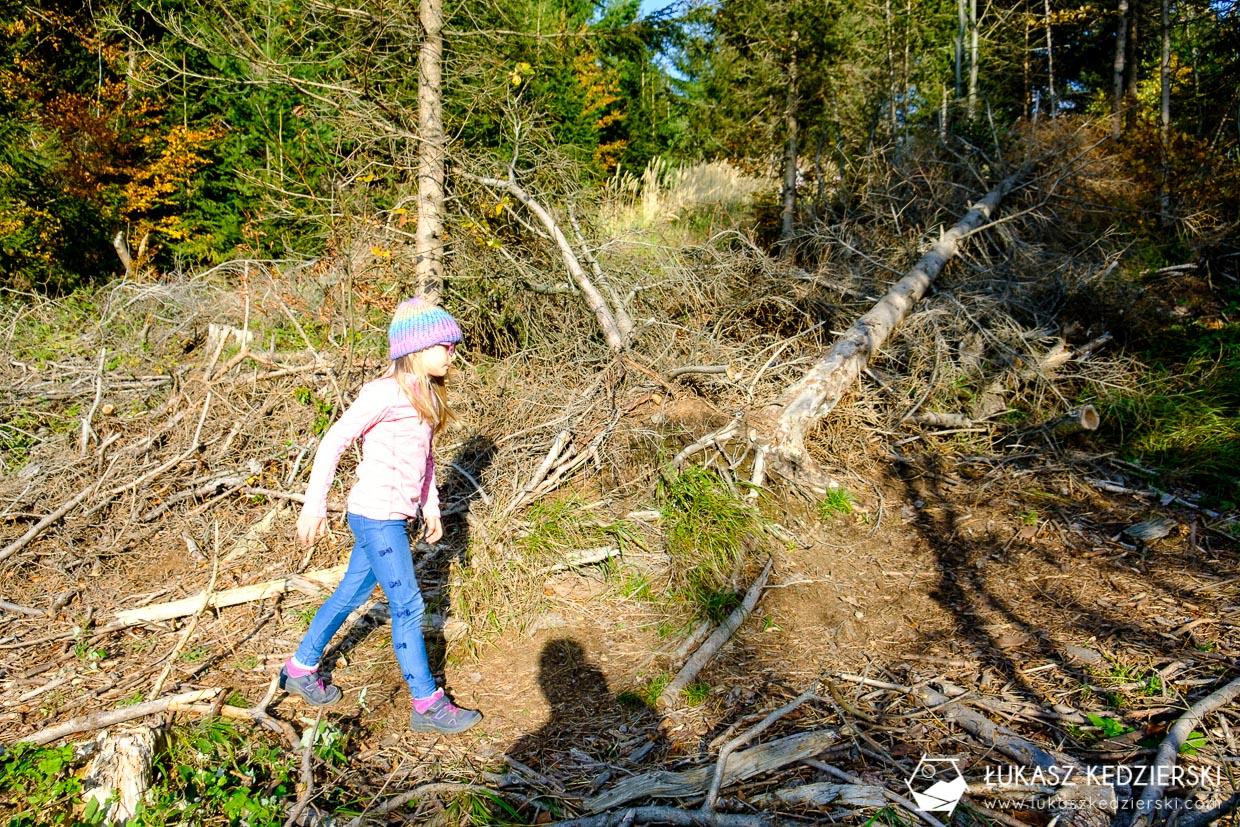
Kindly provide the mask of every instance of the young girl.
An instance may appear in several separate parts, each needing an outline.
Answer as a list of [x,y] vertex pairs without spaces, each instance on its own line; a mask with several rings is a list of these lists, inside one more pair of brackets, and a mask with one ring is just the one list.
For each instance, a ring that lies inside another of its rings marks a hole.
[[430,670],[422,629],[424,605],[415,574],[406,521],[422,513],[426,542],[436,543],[443,535],[431,442],[434,435],[453,416],[446,403],[444,379],[462,336],[455,319],[420,296],[400,303],[389,328],[391,366],[380,379],[365,384],[354,402],[324,436],[317,451],[297,525],[298,538],[308,546],[328,530],[326,498],[342,453],[359,437],[363,438],[363,457],[347,502],[347,519],[355,540],[345,575],[337,589],[319,609],[293,657],[281,668],[279,686],[318,707],[338,702],[343,692],[322,680],[317,670],[324,648],[347,616],[368,598],[378,582],[390,605],[393,647],[412,696],[411,728],[418,731],[462,732],[482,720],[481,712],[456,707],[435,684]]

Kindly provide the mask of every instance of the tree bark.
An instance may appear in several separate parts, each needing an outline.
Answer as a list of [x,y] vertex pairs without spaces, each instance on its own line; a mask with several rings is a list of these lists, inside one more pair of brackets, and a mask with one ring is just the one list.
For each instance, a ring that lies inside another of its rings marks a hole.
[[969,0],[970,64],[968,98],[968,114],[971,119],[976,114],[979,78],[979,29],[977,13],[977,0]]
[[418,64],[419,83],[418,92],[419,116],[418,185],[417,202],[418,216],[415,237],[415,272],[418,292],[437,302],[443,286],[443,231],[445,156],[445,139],[442,117],[442,0],[420,0],[419,18],[424,31],[424,38],[419,49]]
[[1170,68],[1170,0],[1161,0],[1161,50],[1160,73],[1160,138],[1162,150],[1163,172],[1160,184],[1160,218],[1163,226],[1170,225],[1171,215],[1167,162],[1170,133],[1170,89],[1171,85]]
[[791,36],[785,112],[786,136],[782,224],[779,244],[780,258],[791,261],[793,251],[792,241],[795,228],[797,169],[799,130],[797,109],[798,105],[798,72],[796,52],[798,36],[794,29]]
[[1129,0],[1119,0],[1118,11],[1116,44],[1113,65],[1112,116],[1112,135],[1116,138],[1120,137],[1123,125],[1123,109],[1124,77],[1126,61],[1126,44],[1129,21]]
[[1139,53],[1139,28],[1140,14],[1137,0],[1130,0],[1130,8],[1126,42],[1125,81],[1124,105],[1125,113],[1125,130],[1135,126],[1138,113],[1139,71],[1140,66]]
[[761,484],[765,472],[763,463],[773,459],[778,470],[788,476],[802,478],[816,487],[820,487],[821,476],[805,451],[804,439],[813,424],[831,411],[857,379],[871,357],[924,293],[946,264],[956,253],[961,239],[990,220],[1003,199],[1026,172],[1023,168],[1004,180],[976,204],[927,251],[908,273],[894,285],[874,307],[854,323],[836,342],[827,355],[750,423],[750,440],[759,446],[759,458],[754,482]]
[[1047,62],[1048,104],[1050,116],[1053,118],[1057,117],[1057,97],[1056,93],[1053,54],[1052,19],[1052,12],[1049,0],[1044,0],[1045,24],[1045,35],[1047,54]]
[[955,98],[958,100],[964,97],[963,71],[964,55],[964,43],[967,17],[966,8],[966,0],[957,0],[958,26],[955,41]]

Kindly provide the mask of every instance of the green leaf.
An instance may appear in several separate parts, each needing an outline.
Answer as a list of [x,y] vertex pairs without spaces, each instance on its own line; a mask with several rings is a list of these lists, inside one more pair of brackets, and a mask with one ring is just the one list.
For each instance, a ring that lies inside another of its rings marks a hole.
[[1194,730],[1189,735],[1180,748],[1180,753],[1190,755],[1196,754],[1201,749],[1205,747],[1207,743],[1207,739],[1204,733]]
[[1100,729],[1106,738],[1114,738],[1133,731],[1132,728],[1113,718],[1105,718],[1094,713],[1087,713],[1087,716],[1092,724]]

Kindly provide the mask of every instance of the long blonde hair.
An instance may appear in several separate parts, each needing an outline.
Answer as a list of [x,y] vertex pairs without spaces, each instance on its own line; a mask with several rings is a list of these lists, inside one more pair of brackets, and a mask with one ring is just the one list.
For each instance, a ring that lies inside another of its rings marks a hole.
[[392,362],[392,368],[396,381],[410,403],[424,420],[432,426],[434,436],[456,416],[449,406],[447,400],[445,377],[432,377],[425,372],[419,352],[414,352],[400,357]]

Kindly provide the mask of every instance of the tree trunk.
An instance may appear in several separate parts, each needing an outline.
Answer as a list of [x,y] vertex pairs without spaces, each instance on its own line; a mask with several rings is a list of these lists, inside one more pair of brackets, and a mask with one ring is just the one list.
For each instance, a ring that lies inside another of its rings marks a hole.
[[1130,8],[1126,42],[1125,79],[1125,128],[1129,129],[1135,126],[1138,113],[1139,71],[1140,64],[1138,51],[1139,47],[1139,23],[1140,17],[1137,0],[1130,0]]
[[956,252],[961,239],[990,220],[1002,200],[1026,171],[1022,169],[1005,179],[972,208],[931,247],[905,276],[897,282],[877,304],[844,332],[824,358],[750,422],[750,439],[759,445],[760,458],[755,471],[755,482],[760,483],[765,471],[763,464],[772,459],[779,471],[787,476],[804,478],[815,487],[821,487],[821,476],[805,451],[804,439],[813,424],[831,411],[855,381],[890,333],[904,318]]
[[781,233],[779,241],[780,257],[785,260],[791,260],[793,255],[793,246],[792,242],[795,225],[797,171],[799,128],[797,113],[798,105],[798,73],[796,53],[798,33],[793,29],[791,36],[785,114],[787,136],[784,169],[783,208]]
[[443,227],[445,160],[445,140],[442,118],[442,0],[421,0],[419,16],[425,34],[418,55],[419,146],[418,155],[417,204],[418,214],[415,238],[415,273],[418,293],[437,301],[443,285]]
[[979,30],[977,12],[977,0],[969,0],[969,30],[970,36],[969,59],[970,65],[968,99],[968,114],[970,118],[975,116],[977,104],[979,77]]
[[1045,22],[1045,34],[1047,54],[1047,65],[1048,101],[1049,113],[1052,118],[1057,117],[1057,100],[1053,56],[1052,19],[1052,12],[1049,0],[1044,0]]
[[1166,226],[1170,223],[1171,217],[1169,186],[1167,168],[1167,163],[1170,133],[1170,0],[1161,0],[1161,51],[1160,74],[1160,137],[1164,170],[1160,186],[1160,216],[1162,224]]
[[1126,56],[1126,44],[1129,21],[1129,0],[1119,0],[1116,43],[1113,65],[1112,122],[1112,134],[1116,139],[1121,135],[1123,123],[1123,114],[1122,109],[1124,86],[1124,75]]
[[1032,84],[1031,51],[1031,34],[1033,26],[1032,14],[1026,6],[1027,17],[1024,32],[1024,46],[1022,64],[1022,105],[1024,116],[1027,120],[1032,117],[1032,103],[1033,99]]
[[955,98],[958,100],[964,97],[963,72],[964,50],[964,41],[966,30],[967,15],[966,10],[966,0],[957,0],[958,25],[955,43]]
[[896,107],[896,76],[894,42],[894,25],[891,7],[891,0],[884,0],[885,38],[888,80],[888,91],[889,103],[888,112],[889,128],[893,137],[896,135],[898,122]]

